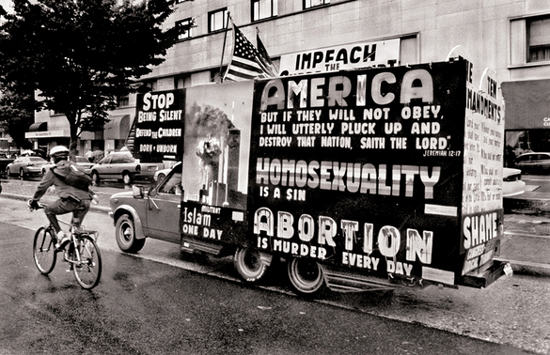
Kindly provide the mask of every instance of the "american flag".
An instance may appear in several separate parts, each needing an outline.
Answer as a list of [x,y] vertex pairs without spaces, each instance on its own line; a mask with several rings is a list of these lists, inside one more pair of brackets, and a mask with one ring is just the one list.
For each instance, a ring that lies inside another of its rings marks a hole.
[[262,55],[246,37],[242,33],[233,23],[234,31],[234,47],[232,59],[225,74],[224,80],[237,81],[250,80],[256,78],[264,78],[276,76],[274,68],[261,42],[258,42],[265,54]]

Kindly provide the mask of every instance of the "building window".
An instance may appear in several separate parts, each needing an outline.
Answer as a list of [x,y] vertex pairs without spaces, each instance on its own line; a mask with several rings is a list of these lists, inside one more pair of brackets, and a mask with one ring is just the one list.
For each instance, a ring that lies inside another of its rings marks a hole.
[[306,9],[318,6],[325,5],[330,3],[330,0],[303,0],[303,5],[305,10]]
[[191,76],[189,75],[179,75],[174,77],[174,88],[176,89],[180,89],[192,86]]
[[278,4],[277,0],[252,0],[252,21],[256,21],[268,18],[278,16],[277,8]]
[[550,16],[545,18],[535,18],[527,20],[528,40],[528,62],[550,61]]
[[190,38],[191,38],[192,34],[191,32],[192,30],[193,20],[192,18],[189,18],[176,22],[176,27],[183,27],[187,28],[183,30],[178,35],[178,40],[184,40]]
[[124,107],[129,106],[129,97],[127,94],[126,96],[118,97],[117,100],[117,106],[120,107]]
[[158,85],[157,80],[153,80],[145,82],[144,81],[144,86],[145,86],[151,91],[157,91]]
[[213,32],[221,30],[228,27],[227,26],[228,13],[227,9],[223,9],[212,12],[209,13],[209,32]]

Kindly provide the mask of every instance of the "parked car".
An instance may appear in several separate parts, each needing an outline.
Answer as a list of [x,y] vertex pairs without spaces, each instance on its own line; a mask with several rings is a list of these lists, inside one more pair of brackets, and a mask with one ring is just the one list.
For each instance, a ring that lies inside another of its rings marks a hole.
[[[69,159],[74,162],[78,165],[84,168],[86,173],[90,176],[91,171],[91,167],[95,164],[91,162],[85,157],[83,156],[75,156],[74,159]],[[49,163],[42,166],[41,173],[45,174],[47,170],[56,165],[53,163],[49,162]]]
[[158,170],[154,175],[153,180],[156,182],[162,181],[168,174],[168,173],[173,169],[170,168],[166,169]]
[[0,153],[0,173],[5,173],[8,164],[14,161],[14,159],[8,158],[8,156],[4,153]]
[[508,168],[503,168],[503,197],[506,198],[519,195],[525,193],[525,182],[521,180],[521,175],[522,171],[518,169]]
[[12,162],[7,165],[6,170],[6,175],[18,175],[22,178],[32,175],[37,175],[41,174],[43,165],[48,163],[46,160],[40,157],[34,156],[24,156],[16,159]]
[[531,153],[526,153],[519,156],[515,159],[515,167],[519,169],[526,174],[546,174],[550,173],[550,153],[544,152],[529,152]]
[[139,159],[135,159],[129,152],[114,152],[106,156],[98,163],[93,165],[91,169],[91,176],[94,184],[98,185],[102,179],[112,179],[123,180],[125,184],[129,184],[135,179],[147,179],[152,180],[154,176],[155,172],[164,168],[163,163],[141,163]]

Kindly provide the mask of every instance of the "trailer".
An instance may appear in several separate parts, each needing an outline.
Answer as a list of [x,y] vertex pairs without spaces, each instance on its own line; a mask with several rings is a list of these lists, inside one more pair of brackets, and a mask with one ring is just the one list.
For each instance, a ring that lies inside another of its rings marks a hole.
[[511,271],[510,265],[496,261],[503,232],[502,178],[504,133],[504,105],[494,73],[487,69],[479,71],[466,59],[454,58],[449,61],[416,65],[318,73],[146,93],[137,97],[135,156],[146,161],[171,161],[177,164],[163,181],[149,189],[135,185],[132,191],[113,195],[111,202],[117,241],[123,251],[139,252],[148,237],[178,243],[183,252],[222,256],[233,255],[234,264],[240,276],[248,283],[259,282],[274,260],[284,260],[291,287],[300,295],[313,295],[326,288],[343,292],[379,289],[398,285],[415,286],[431,285],[485,287]]

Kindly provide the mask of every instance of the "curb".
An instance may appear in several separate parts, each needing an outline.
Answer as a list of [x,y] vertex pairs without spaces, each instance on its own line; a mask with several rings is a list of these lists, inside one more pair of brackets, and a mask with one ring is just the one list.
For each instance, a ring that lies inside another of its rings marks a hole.
[[[9,198],[25,201],[29,200],[32,197],[17,194],[7,193],[2,193],[1,192],[0,197],[3,196]],[[90,206],[90,210],[93,210],[105,213],[111,212],[111,208],[91,204]]]
[[528,197],[519,195],[521,196],[506,198],[504,201],[504,210],[512,210],[527,214],[542,214],[550,212],[550,198],[542,196],[532,196]]
[[515,274],[521,275],[525,275],[543,277],[550,277],[550,265],[546,264],[524,261],[512,260],[504,259],[496,256],[493,260],[510,263]]

